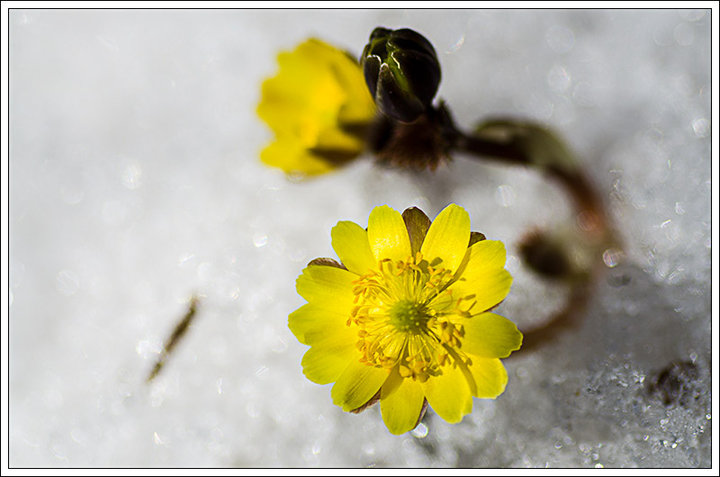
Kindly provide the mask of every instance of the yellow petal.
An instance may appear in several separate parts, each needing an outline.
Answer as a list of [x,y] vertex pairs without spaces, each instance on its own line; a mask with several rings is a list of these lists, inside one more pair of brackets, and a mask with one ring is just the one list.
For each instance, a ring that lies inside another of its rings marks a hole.
[[366,123],[370,122],[375,115],[376,107],[366,85],[363,72],[358,61],[343,51],[317,39],[310,39],[298,47],[297,52],[298,59],[307,65],[313,65],[309,69],[317,74],[324,73],[330,74],[334,83],[328,92],[327,86],[317,83],[305,84],[306,88],[312,89],[316,94],[312,101],[320,104],[324,101],[333,107],[339,107],[333,120],[351,124]]
[[506,258],[506,252],[504,244],[500,241],[494,240],[482,240],[469,247],[467,261],[463,263],[462,274],[478,274],[488,270],[502,268],[505,266]]
[[376,260],[389,259],[394,261],[405,260],[411,256],[411,248],[408,233],[403,219],[400,213],[386,205],[375,207],[371,213],[368,222],[368,236],[370,247]]
[[431,377],[422,385],[425,396],[429,404],[436,413],[446,421],[450,423],[456,423],[460,421],[464,415],[472,412],[472,398],[469,386],[466,378],[460,369],[447,366],[442,368],[443,374],[439,376],[435,376]]
[[313,148],[317,150],[324,150],[337,151],[347,156],[357,156],[363,151],[365,144],[363,140],[357,137],[348,134],[334,126],[329,127],[319,132]]
[[309,175],[308,176],[323,174],[335,169],[335,166],[329,162],[313,154],[298,141],[294,139],[284,138],[279,137],[260,152],[260,157],[262,162],[270,166],[279,168],[289,174]]
[[[470,235],[470,219],[468,213],[462,208],[454,204],[450,204],[437,216],[430,226],[421,248],[422,255],[432,265],[447,269],[454,273],[462,261],[467,251]],[[438,264],[437,258],[441,260]]]
[[339,83],[347,94],[346,101],[339,113],[339,118],[341,122],[348,123],[356,123],[369,122],[374,116],[376,112],[376,107],[365,82],[363,73],[358,62],[346,55],[342,54],[343,58],[339,58],[335,61],[333,71]]
[[330,310],[336,310],[340,312],[349,311],[354,299],[353,288],[353,282],[358,276],[346,270],[330,266],[316,265],[306,267],[296,281],[296,288],[298,293],[309,302]]
[[[324,101],[329,102],[340,103],[334,96],[344,96],[343,89],[333,71],[337,66],[338,60],[345,61],[344,53],[332,46],[317,39],[310,39],[298,45],[292,52],[281,52],[277,57],[279,68],[277,75],[265,81],[262,85],[269,84],[272,91],[276,91],[285,96],[292,101],[304,102],[311,107],[316,107]],[[333,86],[333,90],[324,98],[320,97],[320,93],[329,85]],[[318,94],[317,98],[311,97]]]
[[[381,389],[381,411],[383,420],[391,434],[402,434],[411,430],[416,426],[422,410],[424,399],[424,395],[422,387],[419,383],[411,379],[404,379],[398,375],[395,370],[391,375]],[[398,381],[397,383],[390,383],[391,380]]]
[[460,279],[448,288],[453,291],[453,296],[457,298],[472,296],[476,303],[470,313],[481,313],[497,305],[508,295],[512,282],[512,277],[504,268],[506,256],[505,247],[501,241],[485,240],[472,245],[468,250],[468,255],[459,272]]
[[299,45],[296,49],[298,55],[304,57],[308,61],[315,61],[324,63],[328,65],[335,65],[340,60],[350,60],[343,51],[323,41],[316,38],[309,38]]
[[299,138],[304,145],[313,145],[319,131],[336,123],[339,110],[345,99],[345,94],[333,75],[328,65],[311,57],[299,55],[295,53],[281,53],[278,57],[280,69],[277,75],[264,81],[262,85],[261,100],[257,108],[257,114],[274,131],[280,135],[289,135]]
[[352,361],[347,366],[337,380],[331,391],[331,396],[335,404],[341,407],[345,411],[350,411],[358,408],[369,401],[376,393],[388,377],[388,371],[384,369],[372,367],[357,361]]
[[347,308],[336,309],[332,309],[313,303],[309,303],[304,305],[289,315],[288,320],[288,326],[292,332],[301,343],[310,345],[314,345],[324,341],[332,337],[338,337],[354,343],[357,337],[357,331],[346,325],[349,315]]
[[476,384],[477,392],[474,397],[483,398],[494,398],[503,393],[508,381],[507,373],[502,363],[499,359],[480,358],[473,357],[471,366],[469,367]]
[[462,350],[467,353],[486,358],[504,358],[510,355],[512,351],[520,349],[523,337],[521,333],[513,322],[501,316],[491,313],[484,313],[462,321],[465,332],[462,342]]
[[341,221],[331,230],[332,246],[341,261],[349,271],[362,275],[366,274],[368,270],[376,268],[377,264],[369,245],[367,232],[361,226],[349,221]]
[[[310,146],[315,145],[319,132],[334,125],[336,121],[336,117],[343,99],[330,75],[321,75],[313,80],[313,86],[307,86],[310,90],[304,90],[302,95],[297,92],[302,88],[307,88],[299,84],[283,84],[295,78],[276,77],[264,82],[262,88],[262,99],[257,108],[257,114],[279,136],[289,136],[295,138],[304,146]],[[318,95],[314,93],[316,86],[321,90],[328,91],[328,96],[319,101],[314,98]]]
[[354,342],[337,342],[335,343],[326,343],[322,345],[314,346],[307,351],[302,359],[303,372],[308,379],[318,384],[328,384],[337,381],[338,379],[351,362],[356,361],[361,357],[355,346]]

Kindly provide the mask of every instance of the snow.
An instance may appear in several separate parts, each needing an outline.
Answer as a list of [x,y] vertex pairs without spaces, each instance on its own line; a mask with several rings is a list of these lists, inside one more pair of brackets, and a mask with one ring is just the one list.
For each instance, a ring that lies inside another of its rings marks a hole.
[[[70,10],[12,9],[9,13],[10,134],[9,379],[9,465],[19,467],[711,467],[711,204],[710,11],[706,10]],[[365,225],[372,207],[386,203],[399,210],[416,205],[433,218],[450,201],[467,208],[474,229],[507,244],[514,289],[497,311],[527,328],[561,307],[567,290],[539,280],[520,264],[516,243],[533,226],[552,227],[571,217],[563,193],[535,171],[479,162],[461,156],[435,173],[407,174],[360,160],[334,174],[298,183],[259,163],[259,152],[272,136],[255,114],[261,79],[276,73],[275,55],[313,35],[359,54],[374,26],[414,28],[434,42],[444,73],[439,93],[466,129],[482,119],[500,115],[539,120],[554,128],[569,143],[600,191],[622,236],[627,260],[597,284],[579,327],[539,349],[506,360],[510,384],[498,400],[475,400],[475,410],[459,424],[450,426],[430,411],[419,429],[402,436],[389,435],[376,407],[358,415],[344,413],[330,401],[330,387],[313,384],[302,375],[300,361],[305,349],[287,329],[287,315],[305,302],[294,290],[295,278],[311,258],[333,255],[329,229],[341,219]],[[197,316],[153,383],[144,382],[193,294],[200,297]]]

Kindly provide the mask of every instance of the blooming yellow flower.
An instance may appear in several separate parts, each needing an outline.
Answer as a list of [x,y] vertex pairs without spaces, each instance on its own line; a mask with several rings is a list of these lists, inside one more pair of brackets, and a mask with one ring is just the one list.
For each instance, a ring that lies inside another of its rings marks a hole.
[[310,175],[325,173],[358,156],[364,149],[364,130],[375,115],[375,105],[367,89],[361,69],[357,61],[344,52],[317,39],[308,39],[291,52],[283,52],[278,55],[279,71],[277,75],[264,81],[262,88],[262,97],[257,109],[258,116],[267,123],[276,135],[275,140],[261,152],[261,160],[268,165],[280,168],[289,174]]
[[350,221],[341,221],[331,230],[332,245],[343,264],[327,259],[316,259],[303,271],[296,284],[298,293],[309,302],[289,315],[289,327],[300,342],[311,346],[302,359],[303,372],[311,381],[321,384],[335,383],[331,390],[332,401],[346,411],[355,411],[379,399],[383,419],[390,432],[398,434],[412,430],[418,422],[427,402],[446,422],[457,423],[473,409],[472,397],[495,398],[505,390],[507,374],[500,360],[521,347],[522,336],[513,323],[489,310],[499,304],[509,291],[513,277],[504,269],[506,253],[502,242],[484,239],[481,234],[471,233],[469,215],[460,207],[452,203],[432,222],[417,208],[407,209],[402,215],[388,206],[376,207],[370,214],[367,230]]

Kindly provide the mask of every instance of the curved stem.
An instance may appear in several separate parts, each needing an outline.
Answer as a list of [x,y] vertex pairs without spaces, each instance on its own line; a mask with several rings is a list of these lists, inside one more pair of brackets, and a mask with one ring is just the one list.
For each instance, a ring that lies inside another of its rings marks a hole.
[[[578,214],[582,213],[587,215],[583,219],[591,219],[598,233],[611,234],[609,219],[599,195],[590,180],[577,168],[571,171],[552,165],[540,166],[547,175],[561,186],[572,199]],[[528,155],[526,150],[516,143],[512,142],[501,142],[467,135],[460,132],[455,142],[455,147],[460,150],[471,154],[483,159],[488,159],[512,165],[536,166]]]
[[[511,165],[535,166],[561,187],[573,202],[576,215],[581,223],[581,230],[589,242],[602,244],[608,247],[619,247],[616,235],[610,223],[610,219],[599,194],[589,178],[576,166],[571,168],[560,164],[539,164],[534,162],[527,149],[527,145],[521,141],[503,140],[467,135],[454,129],[454,149],[465,152],[479,159],[488,159]],[[534,350],[553,341],[565,331],[578,325],[580,317],[586,308],[595,285],[605,267],[601,254],[595,254],[590,271],[582,281],[575,280],[571,282],[569,296],[562,309],[552,315],[540,326],[523,331],[524,337],[522,351]]]

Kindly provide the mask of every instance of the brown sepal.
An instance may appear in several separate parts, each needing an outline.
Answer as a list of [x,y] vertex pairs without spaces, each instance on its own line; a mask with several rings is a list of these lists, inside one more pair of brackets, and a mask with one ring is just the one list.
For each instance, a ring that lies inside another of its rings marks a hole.
[[377,403],[380,399],[380,390],[378,390],[376,394],[367,402],[361,406],[357,408],[350,411],[352,413],[358,414]]
[[409,235],[412,253],[414,255],[420,251],[423,242],[431,223],[431,221],[423,211],[416,207],[411,207],[402,212],[402,216]]
[[373,125],[368,138],[371,150],[376,156],[378,163],[393,167],[406,168],[418,170],[427,169],[434,170],[443,162],[448,162],[450,158],[449,152],[453,144],[456,133],[452,119],[445,105],[441,102],[437,108],[429,110],[413,122],[409,123],[393,121],[382,115],[378,117]]
[[486,236],[483,234],[479,232],[471,231],[471,233],[468,247],[470,247],[476,243],[481,241],[486,240]]
[[420,423],[425,415],[428,405],[428,400],[424,398],[423,404],[417,421],[416,422],[414,427],[417,427]]
[[328,266],[342,269],[347,270],[347,268],[342,264],[333,259],[329,258],[322,257],[320,258],[316,258],[309,262],[308,266],[314,265],[319,266]]

